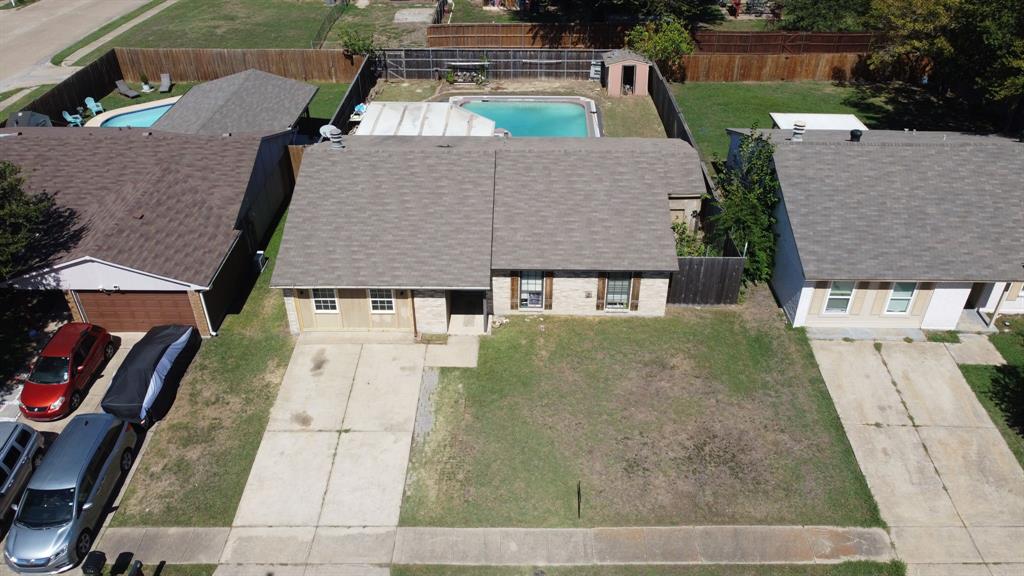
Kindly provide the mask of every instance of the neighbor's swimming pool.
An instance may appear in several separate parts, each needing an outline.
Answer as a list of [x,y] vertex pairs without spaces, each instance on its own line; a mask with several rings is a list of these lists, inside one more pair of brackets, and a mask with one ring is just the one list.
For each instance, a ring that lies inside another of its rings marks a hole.
[[102,122],[101,126],[106,127],[150,127],[172,107],[174,103],[118,114],[117,114]]
[[583,103],[563,101],[542,101],[526,99],[481,99],[460,102],[461,107],[494,121],[497,127],[506,130],[514,137],[586,137],[592,135],[589,127],[590,113]]

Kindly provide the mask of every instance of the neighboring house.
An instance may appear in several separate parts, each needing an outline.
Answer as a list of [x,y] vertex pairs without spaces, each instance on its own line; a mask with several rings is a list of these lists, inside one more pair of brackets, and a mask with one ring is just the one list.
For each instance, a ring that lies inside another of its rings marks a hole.
[[97,323],[112,331],[144,331],[155,325],[174,323],[195,325],[205,337],[212,334],[255,274],[254,255],[267,237],[294,183],[286,146],[292,135],[287,131],[271,136],[249,135],[219,136],[186,135],[142,129],[86,128],[18,128],[0,130],[0,157],[21,167],[27,191],[52,193],[58,206],[75,212],[82,235],[79,240],[61,248],[46,265],[10,280],[5,285],[26,290],[63,290],[74,319]]
[[255,69],[251,69],[199,84],[191,88],[161,117],[153,124],[152,129],[188,134],[216,135],[249,133],[272,134],[292,129],[307,111],[309,104],[317,92],[319,87],[307,83],[282,77]]
[[685,193],[698,198],[705,192],[696,155],[687,143],[674,139],[574,138],[570,139],[350,136],[342,149],[324,143],[305,150],[271,286],[283,289],[291,331],[344,330],[393,330],[419,333],[484,332],[489,314],[548,314],[663,316],[670,273],[678,268],[670,222],[668,196]]
[[841,131],[860,130],[865,133],[869,130],[857,116],[850,114],[813,113],[783,113],[773,112],[769,114],[773,122],[773,128],[791,130],[798,124],[802,124],[806,130],[836,130]]
[[767,131],[776,147],[774,161],[781,188],[781,201],[776,212],[778,244],[772,287],[793,326],[953,329],[981,324],[979,313],[1024,313],[1024,180],[1024,143],[1004,138],[932,132],[874,131],[863,134],[857,142],[849,132],[819,131],[806,133],[801,141],[793,141],[790,131]]

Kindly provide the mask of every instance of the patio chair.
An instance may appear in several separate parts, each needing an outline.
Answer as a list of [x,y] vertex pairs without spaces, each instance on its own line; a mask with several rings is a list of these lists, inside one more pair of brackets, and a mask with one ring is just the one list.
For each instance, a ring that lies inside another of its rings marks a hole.
[[69,126],[74,126],[81,127],[82,125],[83,119],[81,115],[75,114],[71,114],[66,111],[62,111],[63,116],[65,120]]
[[91,112],[93,116],[94,116],[105,111],[101,103],[95,101],[93,97],[85,97],[85,102],[86,106]]
[[172,87],[171,77],[169,73],[161,73],[161,82],[159,88],[159,92],[164,93],[170,92]]
[[123,79],[122,79],[115,82],[117,91],[122,95],[128,98],[135,98],[141,95],[139,92],[131,89]]

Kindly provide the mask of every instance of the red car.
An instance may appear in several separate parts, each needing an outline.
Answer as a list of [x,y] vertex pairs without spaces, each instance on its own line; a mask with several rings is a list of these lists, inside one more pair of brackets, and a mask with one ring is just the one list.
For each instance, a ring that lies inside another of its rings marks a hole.
[[116,347],[109,333],[101,327],[85,323],[69,323],[60,327],[43,349],[24,383],[20,398],[21,413],[28,419],[42,421],[58,419],[73,411],[80,405],[89,385],[96,374],[114,354]]

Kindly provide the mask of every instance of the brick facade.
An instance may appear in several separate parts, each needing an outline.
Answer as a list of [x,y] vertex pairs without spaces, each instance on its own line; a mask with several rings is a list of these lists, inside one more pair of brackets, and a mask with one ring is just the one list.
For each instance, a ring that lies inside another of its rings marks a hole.
[[665,316],[669,278],[669,272],[644,272],[640,282],[640,292],[637,311],[619,310],[597,310],[598,271],[558,271],[554,272],[551,310],[511,310],[511,278],[508,271],[495,271],[492,280],[493,310],[496,315],[543,313],[562,315],[589,316],[627,315],[634,316]]
[[200,294],[198,292],[189,290],[187,294],[195,319],[196,325],[202,337],[207,338],[212,335],[210,331],[209,323],[204,310]]
[[448,332],[448,304],[445,290],[415,290],[413,294],[416,325],[417,332],[424,334],[443,334]]

